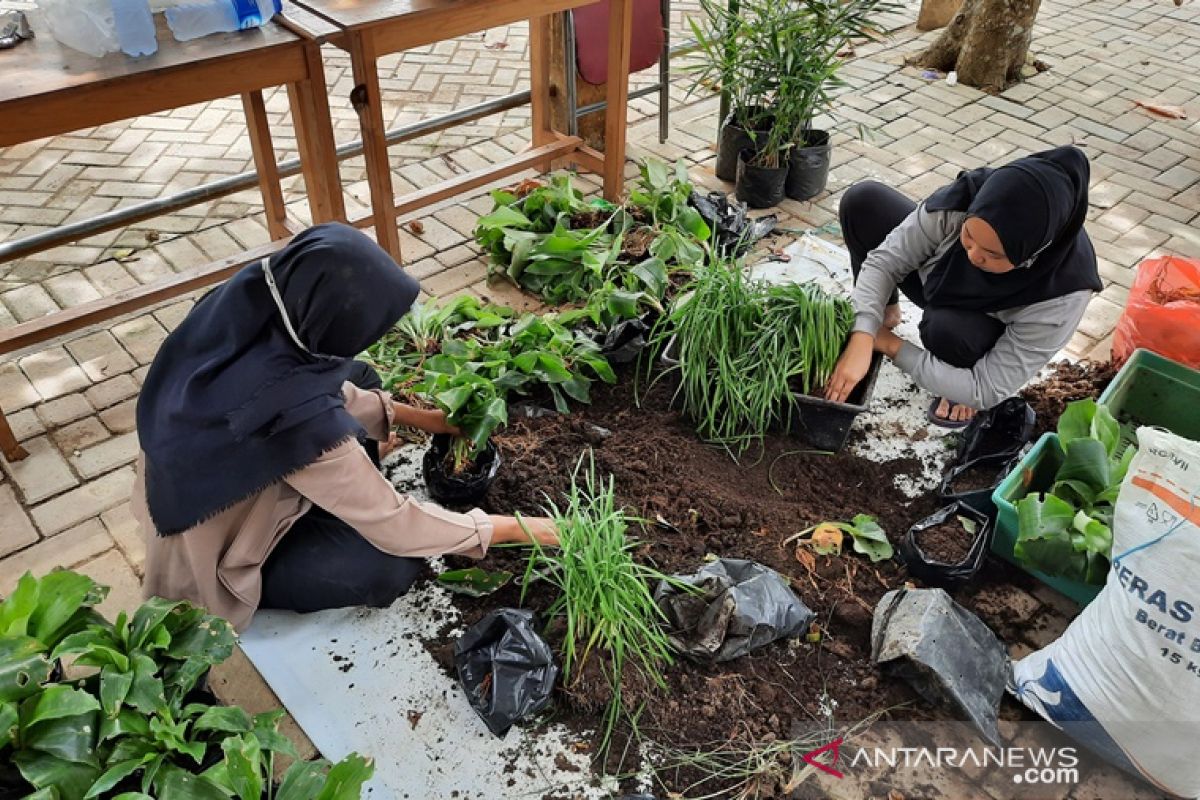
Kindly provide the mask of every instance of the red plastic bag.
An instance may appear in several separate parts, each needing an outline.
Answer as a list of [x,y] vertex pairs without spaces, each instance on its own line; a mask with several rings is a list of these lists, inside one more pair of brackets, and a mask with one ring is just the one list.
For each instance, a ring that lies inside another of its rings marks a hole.
[[1113,344],[1113,358],[1122,363],[1138,348],[1144,348],[1194,368],[1200,368],[1200,260],[1172,256],[1144,260],[1140,265],[1125,310],[1116,327]]

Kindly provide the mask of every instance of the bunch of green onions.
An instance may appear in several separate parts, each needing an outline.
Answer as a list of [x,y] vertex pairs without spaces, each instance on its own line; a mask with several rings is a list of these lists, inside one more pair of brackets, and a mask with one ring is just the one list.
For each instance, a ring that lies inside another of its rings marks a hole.
[[625,664],[631,660],[650,685],[665,688],[661,667],[672,662],[669,642],[661,626],[666,619],[653,600],[651,584],[665,578],[662,573],[633,561],[632,552],[637,543],[626,536],[629,519],[615,501],[613,478],[600,479],[591,456],[585,472],[583,458],[576,467],[562,508],[551,502],[547,510],[558,528],[560,548],[552,551],[535,545],[528,562],[522,588],[522,599],[534,580],[545,580],[561,592],[546,614],[550,617],[561,615],[567,626],[562,648],[564,686],[571,687],[589,658],[601,658],[600,667],[612,689],[612,699],[605,713],[604,750],[622,710],[621,683]]
[[815,283],[772,285],[750,279],[737,260],[716,258],[697,271],[689,295],[677,302],[657,337],[660,349],[674,333],[680,383],[677,397],[704,439],[739,452],[762,439],[774,425],[789,425],[791,394],[795,391],[808,394],[825,386],[844,347],[855,317],[847,299],[831,295]]

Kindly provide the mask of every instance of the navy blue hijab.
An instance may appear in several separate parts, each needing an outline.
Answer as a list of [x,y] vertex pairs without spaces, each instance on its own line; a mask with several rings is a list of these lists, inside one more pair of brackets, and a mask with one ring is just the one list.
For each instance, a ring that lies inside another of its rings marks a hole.
[[988,273],[973,266],[959,239],[949,248],[923,284],[929,305],[993,312],[1028,305],[1086,289],[1100,291],[1102,287],[1093,246],[1083,226],[1087,215],[1090,168],[1086,156],[1076,147],[1064,146],[1022,158],[996,169],[982,168],[963,172],[953,183],[935,192],[924,202],[927,211],[958,210],[985,221],[997,232],[1007,257],[1018,268],[1003,274]]
[[[149,513],[160,536],[180,533],[317,459],[323,453],[363,431],[344,407],[341,389],[354,359],[411,308],[420,285],[403,271],[386,252],[360,231],[334,222],[302,232],[267,262],[249,266],[199,301],[175,331],[164,341],[147,375],[137,407],[137,430],[145,461],[145,481]],[[279,302],[273,297],[270,282],[274,280]]]

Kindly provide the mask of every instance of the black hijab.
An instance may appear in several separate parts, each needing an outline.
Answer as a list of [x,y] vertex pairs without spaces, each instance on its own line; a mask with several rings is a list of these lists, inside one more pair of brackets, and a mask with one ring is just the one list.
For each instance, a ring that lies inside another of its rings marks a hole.
[[145,459],[145,484],[150,515],[160,535],[180,533],[317,459],[323,452],[361,433],[361,427],[344,408],[341,389],[353,359],[408,311],[420,290],[416,281],[399,268],[389,255],[360,231],[332,222],[303,231],[267,262],[249,266],[199,301],[175,331],[165,340],[149,371],[137,406],[137,431]]
[[929,211],[959,211],[987,222],[998,234],[1006,256],[1018,268],[1003,274],[988,273],[972,265],[959,239],[948,249],[923,284],[929,305],[984,311],[995,311],[1023,306],[1086,289],[1099,292],[1102,288],[1093,247],[1083,227],[1088,209],[1087,197],[1090,169],[1086,156],[1076,147],[1064,146],[1023,158],[997,169],[981,168],[961,173],[955,182],[933,193],[924,204]]

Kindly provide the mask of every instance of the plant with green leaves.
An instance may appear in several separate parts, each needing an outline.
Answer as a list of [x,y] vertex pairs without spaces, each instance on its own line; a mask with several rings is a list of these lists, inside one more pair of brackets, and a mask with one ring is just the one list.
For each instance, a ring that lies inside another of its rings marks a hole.
[[612,475],[605,480],[597,474],[593,455],[588,454],[575,466],[570,487],[561,506],[548,500],[547,512],[557,525],[560,547],[553,551],[534,543],[523,579],[522,600],[535,581],[549,582],[560,593],[547,612],[549,618],[561,617],[566,625],[561,648],[564,685],[570,688],[581,676],[590,660],[595,659],[612,690],[612,699],[604,715],[604,750],[623,709],[622,682],[629,664],[651,687],[666,687],[660,670],[673,661],[668,638],[662,627],[665,617],[654,601],[650,586],[669,577],[634,560],[633,553],[637,543],[627,536],[631,520],[617,504]]
[[[282,711],[250,716],[243,709],[199,703],[195,689],[205,672],[231,654],[235,636],[227,622],[187,603],[154,598],[111,625],[91,609],[108,591],[85,576],[59,570],[38,580],[27,574],[0,607],[0,674],[0,759],[13,764],[34,791],[27,797],[37,800],[82,800],[115,795],[131,800],[148,797],[221,800],[272,797],[282,800],[343,800],[359,797],[361,787],[374,768],[355,755],[331,769],[324,763],[294,765],[276,794],[271,784],[274,754],[297,757],[289,741],[276,730]],[[68,656],[83,676],[68,683],[54,681],[53,665]]]
[[1058,438],[1064,452],[1064,459],[1048,492],[1028,496],[1017,501],[1018,535],[1013,552],[1021,562],[1052,576],[1059,576],[1099,586],[1106,581],[1111,558],[1113,512],[1122,481],[1136,452],[1135,445],[1122,445],[1119,425],[1107,408],[1090,398],[1069,404],[1058,421]]
[[678,374],[680,381],[677,397],[704,439],[730,448],[735,455],[754,443],[760,443],[772,426],[788,426],[793,392],[807,394],[824,385],[833,371],[853,323],[853,309],[847,299],[831,295],[814,283],[774,286],[748,278],[739,259],[715,256],[705,267],[700,268],[653,338],[660,353],[673,341],[675,365],[669,370]]
[[858,513],[850,522],[836,521],[823,521],[785,539],[783,545],[795,541],[810,548],[818,555],[839,556],[843,550],[845,538],[849,536],[854,551],[866,556],[874,563],[890,559],[894,556],[894,550],[884,530],[873,516]]

